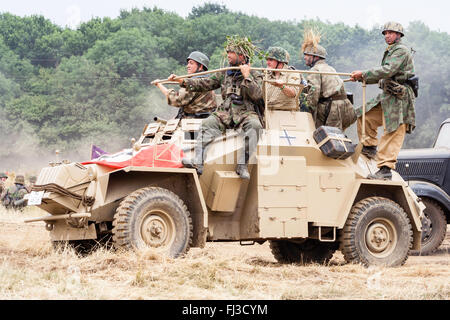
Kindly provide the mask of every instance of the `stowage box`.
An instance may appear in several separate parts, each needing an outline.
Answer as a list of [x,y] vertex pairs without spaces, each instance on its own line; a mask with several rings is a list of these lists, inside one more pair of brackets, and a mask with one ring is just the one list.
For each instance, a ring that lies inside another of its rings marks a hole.
[[343,131],[338,128],[334,127],[326,126],[321,126],[313,132],[313,136],[321,151],[327,156],[336,159],[345,159],[352,155],[355,151],[355,147],[350,139],[345,135]]

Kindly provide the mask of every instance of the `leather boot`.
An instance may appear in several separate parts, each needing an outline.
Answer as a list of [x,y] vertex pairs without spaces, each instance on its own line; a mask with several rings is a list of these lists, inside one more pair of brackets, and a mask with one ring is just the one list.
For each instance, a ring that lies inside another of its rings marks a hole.
[[182,164],[187,168],[192,168],[196,169],[198,175],[201,175],[203,171],[203,160],[202,153],[200,152],[196,152],[195,156],[192,158],[187,158],[183,157],[182,160]]
[[366,178],[370,179],[389,180],[393,179],[392,178],[392,175],[391,168],[390,168],[386,166],[382,166],[375,174],[371,174]]
[[375,158],[377,151],[377,146],[363,146],[361,153],[370,159],[375,159]]
[[250,179],[250,175],[249,173],[247,164],[238,164],[236,169],[236,173],[243,179],[249,180]]

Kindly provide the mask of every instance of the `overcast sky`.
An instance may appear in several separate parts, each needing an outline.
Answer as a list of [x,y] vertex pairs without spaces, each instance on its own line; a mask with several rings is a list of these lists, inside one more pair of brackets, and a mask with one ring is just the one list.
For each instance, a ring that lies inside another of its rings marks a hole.
[[433,30],[450,33],[450,20],[447,15],[450,10],[450,2],[442,0],[308,0],[208,0],[38,0],[0,0],[0,12],[8,12],[21,16],[27,16],[39,13],[59,25],[75,28],[80,22],[84,22],[96,17],[117,17],[122,9],[150,7],[156,6],[166,10],[176,12],[185,18],[194,6],[198,6],[206,2],[212,2],[226,5],[231,11],[238,11],[272,20],[295,20],[299,21],[305,18],[318,18],[323,21],[336,22],[342,22],[353,27],[356,23],[365,28],[371,28],[374,24],[381,25],[390,20],[398,21],[406,27],[410,21],[421,20]]

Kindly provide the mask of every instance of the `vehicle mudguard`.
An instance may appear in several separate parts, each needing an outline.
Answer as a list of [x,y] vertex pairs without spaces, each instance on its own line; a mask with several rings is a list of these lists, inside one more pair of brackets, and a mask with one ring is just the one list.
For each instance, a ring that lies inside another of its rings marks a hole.
[[410,181],[409,184],[411,188],[418,197],[427,197],[432,199],[438,202],[448,211],[450,211],[450,196],[443,190],[437,186],[431,183],[422,181]]

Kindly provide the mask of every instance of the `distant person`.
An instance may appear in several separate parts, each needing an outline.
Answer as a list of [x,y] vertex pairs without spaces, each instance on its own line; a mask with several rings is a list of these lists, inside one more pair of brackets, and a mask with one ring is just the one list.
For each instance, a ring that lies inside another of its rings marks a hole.
[[[267,93],[266,93],[266,82],[263,83],[263,92],[264,96],[267,94],[267,105],[269,109],[284,110],[295,110],[299,108],[295,98],[299,95],[300,87],[287,85],[286,83],[290,83],[301,84],[302,76],[296,73],[280,72],[275,71],[269,73],[268,80],[273,82],[268,83],[267,88]],[[289,61],[290,57],[288,51],[281,47],[269,47],[267,53],[266,61],[268,69],[289,69]]]
[[[309,74],[307,78],[309,89],[306,96],[306,106],[312,114],[316,128],[323,126],[330,126],[339,128],[343,131],[357,120],[356,112],[347,96],[343,80],[337,75]],[[305,63],[311,71],[336,73],[335,69],[326,63],[327,52],[325,48],[319,44],[320,40],[320,35],[312,30],[306,30],[304,40],[302,46],[302,50]]]
[[[390,180],[392,176],[391,169],[395,169],[398,154],[402,146],[406,133],[411,133],[415,127],[415,92],[413,91],[414,83],[410,81],[415,72],[411,50],[400,42],[405,33],[401,24],[394,22],[389,22],[384,25],[382,32],[388,45],[384,53],[381,66],[364,71],[353,71],[351,77],[353,81],[365,80],[368,85],[378,83],[383,92],[367,103],[365,123],[367,138],[363,143],[362,153],[371,158],[377,157],[377,165],[379,169],[375,174],[371,174],[368,178]],[[362,140],[362,110],[359,110],[360,116],[358,120],[358,133],[360,141]],[[378,142],[377,135],[377,129],[380,125],[384,127],[384,133]]]
[[5,207],[9,209],[9,208],[18,209],[25,207],[27,204],[24,198],[25,194],[29,193],[25,186],[25,180],[23,175],[17,175],[13,185],[5,189],[0,196],[0,200]]
[[7,180],[8,176],[3,172],[1,172],[0,175],[0,195],[2,194],[4,187],[4,182]]
[[[171,89],[167,89],[162,83],[155,83],[155,87],[156,85],[166,97],[169,105],[180,108],[176,118],[182,119],[188,118],[207,118],[215,109],[217,105],[214,91],[200,92],[190,92],[183,88],[178,91]],[[194,51],[187,57],[187,73],[192,74],[209,70],[208,69],[209,59],[204,53],[198,51]],[[168,80],[172,81],[175,75],[170,75]]]

